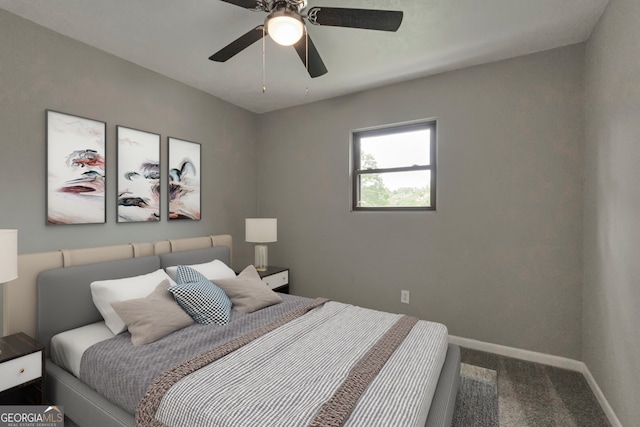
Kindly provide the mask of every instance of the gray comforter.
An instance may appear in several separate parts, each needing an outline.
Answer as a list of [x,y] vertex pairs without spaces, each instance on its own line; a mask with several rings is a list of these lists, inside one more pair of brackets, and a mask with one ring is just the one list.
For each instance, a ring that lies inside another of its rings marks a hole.
[[182,378],[163,395],[153,417],[135,419],[138,426],[201,426],[234,427],[274,426],[291,427],[411,427],[424,426],[442,364],[447,343],[446,328],[440,324],[335,302],[329,302],[303,316]]
[[124,409],[131,414],[135,414],[137,405],[154,379],[165,371],[202,353],[262,327],[310,302],[311,299],[289,295],[281,295],[284,302],[247,314],[232,311],[230,323],[224,326],[215,326],[195,324],[148,345],[140,346],[133,346],[128,331],[113,338],[96,344],[88,349],[83,355],[80,370],[80,379],[106,398]]
[[85,352],[81,366],[81,378],[105,397],[132,413],[136,412],[138,426],[180,426],[203,425],[236,427],[243,426],[347,426],[351,427],[394,426],[423,426],[446,353],[447,331],[445,325],[334,302],[311,308],[324,302],[286,295],[282,303],[248,315],[234,314],[229,325],[222,327],[194,325],[147,346],[132,347],[128,333],[98,344]]

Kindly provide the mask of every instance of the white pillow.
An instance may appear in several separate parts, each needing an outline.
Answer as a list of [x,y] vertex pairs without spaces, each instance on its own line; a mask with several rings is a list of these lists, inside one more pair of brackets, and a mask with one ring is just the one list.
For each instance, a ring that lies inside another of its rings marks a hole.
[[91,291],[93,300],[96,307],[101,314],[105,321],[106,326],[116,335],[126,331],[127,327],[124,321],[120,318],[111,305],[111,303],[115,302],[147,297],[164,280],[168,279],[171,286],[176,283],[169,277],[164,270],[160,269],[157,271],[143,275],[119,279],[95,281],[90,284]]
[[[197,271],[203,275],[209,280],[214,280],[234,278],[236,277],[235,272],[223,262],[217,259],[210,262],[193,265],[184,265]],[[173,280],[176,280],[177,276],[177,266],[166,267],[166,271]]]

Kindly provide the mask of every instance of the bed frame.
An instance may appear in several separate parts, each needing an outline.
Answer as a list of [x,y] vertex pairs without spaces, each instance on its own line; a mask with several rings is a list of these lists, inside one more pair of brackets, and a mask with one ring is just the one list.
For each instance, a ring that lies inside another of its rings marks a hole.
[[[91,281],[122,278],[149,273],[161,268],[181,264],[196,264],[218,259],[230,264],[231,250],[229,245],[191,250],[77,266],[47,270],[40,273],[37,280],[37,336],[39,341],[48,347],[53,336],[60,332],[100,321],[102,317],[93,304],[89,285]],[[49,403],[63,406],[67,416],[81,426],[112,427],[130,427],[135,425],[134,416],[108,401],[74,376],[55,364],[47,356],[46,365],[45,394]],[[450,427],[460,378],[460,352],[458,347],[450,344],[437,386],[425,427]]]

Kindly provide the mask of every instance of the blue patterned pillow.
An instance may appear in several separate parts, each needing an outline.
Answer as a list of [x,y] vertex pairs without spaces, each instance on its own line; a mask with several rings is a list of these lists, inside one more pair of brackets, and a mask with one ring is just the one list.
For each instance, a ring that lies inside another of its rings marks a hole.
[[224,325],[229,322],[232,304],[222,289],[216,286],[200,273],[190,267],[179,265],[177,271],[177,284],[169,287],[168,290],[175,296],[176,300],[185,311],[197,322],[203,324],[213,324]]

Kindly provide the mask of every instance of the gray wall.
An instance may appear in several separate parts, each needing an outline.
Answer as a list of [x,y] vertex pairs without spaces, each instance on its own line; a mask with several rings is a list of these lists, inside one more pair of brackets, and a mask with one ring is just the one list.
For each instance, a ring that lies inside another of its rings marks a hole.
[[[37,252],[65,248],[78,248],[132,242],[139,242],[231,232],[235,239],[236,259],[239,265],[252,260],[251,246],[244,244],[244,218],[256,214],[256,118],[254,114],[190,87],[38,26],[0,9],[0,171],[2,208],[0,212],[0,228],[19,228],[19,249],[21,253]],[[162,163],[167,161],[167,135],[202,143],[202,221],[167,222],[167,184],[162,182],[162,221],[158,223],[116,224],[116,124],[162,134]],[[107,121],[107,222],[103,225],[60,226],[45,225],[46,207],[45,108]]]
[[640,3],[636,0],[611,0],[605,12],[588,43],[586,52],[587,124],[585,159],[584,296],[583,358],[623,425],[627,426],[638,425],[640,410],[638,403],[638,385],[640,381],[640,365],[637,358],[640,352],[640,265],[638,257],[640,253],[640,62],[638,54],[640,50]]
[[[406,313],[445,323],[453,335],[578,359],[581,351],[582,193],[584,110],[583,64],[584,44],[448,73],[259,116],[258,206],[260,215],[279,218],[278,243],[270,246],[272,264],[290,265],[293,292],[308,296],[318,295],[383,310]],[[349,130],[431,117],[438,119],[438,211],[423,213],[350,213]],[[411,305],[400,304],[400,289],[411,290]]]

